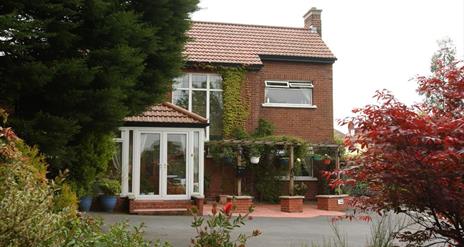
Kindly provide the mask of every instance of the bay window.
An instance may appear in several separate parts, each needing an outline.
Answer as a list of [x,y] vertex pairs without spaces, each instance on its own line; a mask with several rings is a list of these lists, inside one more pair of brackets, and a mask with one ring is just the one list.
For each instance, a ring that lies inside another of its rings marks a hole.
[[217,140],[222,139],[223,123],[223,110],[222,87],[222,76],[215,74],[187,73],[180,77],[174,79],[172,97],[172,103],[177,105],[202,116],[208,119],[210,125],[206,130],[206,137],[212,140]]

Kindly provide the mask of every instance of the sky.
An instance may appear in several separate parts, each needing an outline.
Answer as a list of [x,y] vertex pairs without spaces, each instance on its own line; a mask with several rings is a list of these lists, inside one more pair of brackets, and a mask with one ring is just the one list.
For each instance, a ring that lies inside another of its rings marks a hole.
[[338,59],[333,66],[334,100],[334,127],[346,132],[345,128],[337,126],[337,120],[352,115],[351,109],[375,102],[372,97],[377,89],[388,89],[401,101],[408,104],[420,101],[420,97],[416,92],[415,76],[430,74],[430,63],[432,55],[438,48],[437,41],[450,38],[456,46],[458,57],[464,60],[464,0],[286,0],[200,0],[200,9],[192,15],[192,20],[295,27],[303,27],[303,15],[312,7],[322,8],[322,38]]

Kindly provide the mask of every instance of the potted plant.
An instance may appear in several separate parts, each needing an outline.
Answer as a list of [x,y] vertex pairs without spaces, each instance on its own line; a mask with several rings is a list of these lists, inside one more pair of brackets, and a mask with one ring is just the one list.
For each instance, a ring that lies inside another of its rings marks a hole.
[[225,146],[222,151],[222,153],[223,159],[225,164],[229,165],[233,165],[235,160],[236,154],[232,148],[232,147]]
[[251,146],[249,150],[250,162],[252,164],[258,164],[260,160],[261,152],[260,148],[257,146]]
[[332,160],[330,156],[326,154],[322,157],[322,161],[324,165],[330,165]]
[[91,186],[88,186],[84,187],[80,187],[76,189],[76,192],[79,198],[79,208],[81,212],[89,212],[92,204],[93,198],[91,191],[92,190],[88,188]]
[[283,166],[288,166],[288,163],[289,159],[287,155],[287,153],[285,149],[280,149],[276,150],[275,156],[277,159],[278,165]]
[[106,178],[104,178],[99,181],[99,187],[103,194],[100,199],[103,207],[104,211],[109,212],[113,212],[114,209],[116,205],[117,199],[117,197],[120,192],[120,183],[118,180]]

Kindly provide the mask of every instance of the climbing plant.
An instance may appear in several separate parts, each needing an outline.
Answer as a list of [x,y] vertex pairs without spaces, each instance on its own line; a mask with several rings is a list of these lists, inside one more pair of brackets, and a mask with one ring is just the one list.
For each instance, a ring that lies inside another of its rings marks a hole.
[[225,138],[229,138],[232,137],[233,132],[244,128],[245,122],[249,114],[249,110],[245,101],[242,95],[242,87],[244,83],[246,69],[241,67],[219,67],[217,71],[220,73],[223,79],[223,101],[224,105],[223,114],[223,133]]

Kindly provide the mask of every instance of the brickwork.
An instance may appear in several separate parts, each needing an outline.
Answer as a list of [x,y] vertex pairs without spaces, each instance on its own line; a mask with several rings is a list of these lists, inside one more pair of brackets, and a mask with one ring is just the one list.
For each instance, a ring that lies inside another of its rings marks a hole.
[[[262,118],[271,122],[276,126],[275,135],[290,135],[300,137],[307,140],[312,143],[333,143],[333,104],[332,71],[332,65],[328,64],[295,63],[287,62],[278,62],[264,61],[264,66],[258,71],[248,72],[246,78],[246,86],[247,96],[250,102],[250,116],[247,122],[246,127],[247,131],[251,132],[257,127],[259,118]],[[293,80],[312,81],[314,86],[313,91],[313,104],[317,106],[317,109],[298,108],[289,108],[267,107],[261,106],[265,101],[265,80]]]
[[303,212],[303,197],[280,197],[280,199],[281,211],[286,212],[292,213],[293,212]]
[[[333,196],[329,197],[325,196],[317,196],[317,208],[322,210],[335,211],[345,211],[348,207],[349,198],[345,195],[343,196]],[[340,199],[341,205],[339,202]]]
[[233,213],[235,213],[244,214],[248,212],[250,207],[253,205],[253,197],[248,196],[234,197],[231,196],[227,198],[227,202],[232,202],[234,206]]
[[183,215],[190,215],[190,211],[193,206],[197,206],[201,215],[203,212],[203,199],[198,201],[194,200],[129,200],[129,213],[140,214],[160,214]]

